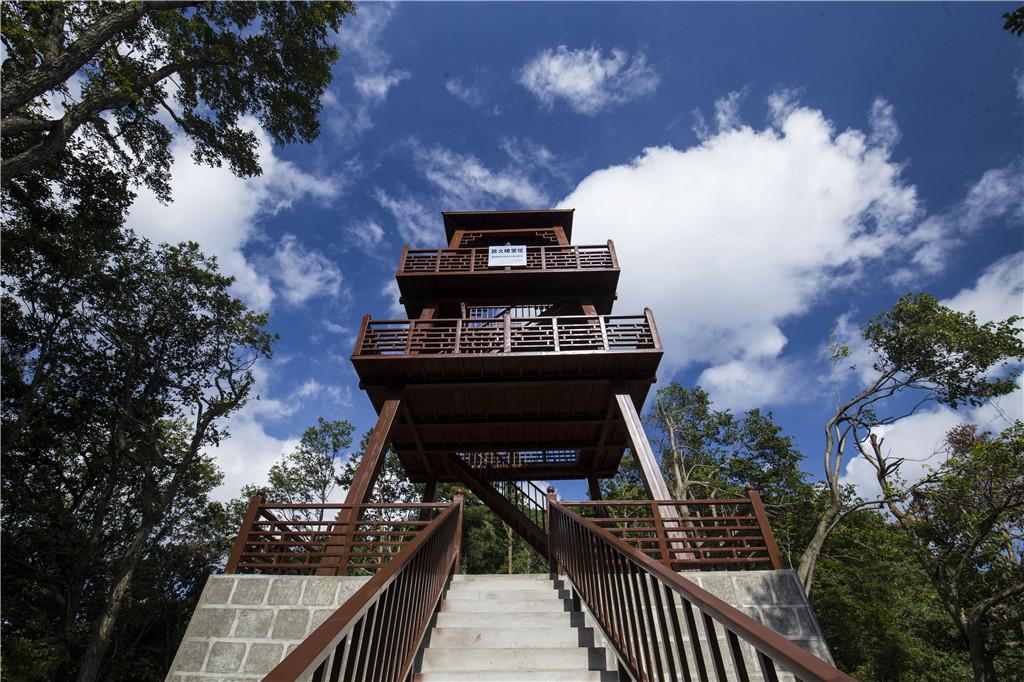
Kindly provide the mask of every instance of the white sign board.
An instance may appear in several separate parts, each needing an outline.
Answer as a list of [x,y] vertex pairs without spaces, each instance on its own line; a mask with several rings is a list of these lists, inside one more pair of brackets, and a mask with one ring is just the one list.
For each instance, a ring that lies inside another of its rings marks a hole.
[[489,246],[488,267],[525,266],[527,263],[527,247],[524,245],[505,245],[501,246]]

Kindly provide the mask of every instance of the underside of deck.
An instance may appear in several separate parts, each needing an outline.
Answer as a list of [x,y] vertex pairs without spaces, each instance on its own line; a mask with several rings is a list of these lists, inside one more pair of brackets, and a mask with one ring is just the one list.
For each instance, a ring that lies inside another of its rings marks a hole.
[[[510,464],[499,469],[505,478],[517,480],[556,480],[614,476],[628,441],[625,426],[616,409],[615,390],[628,392],[638,410],[642,406],[651,385],[651,379],[614,382],[604,379],[543,381],[509,380],[493,382],[410,383],[401,392],[401,407],[391,434],[391,447],[397,452],[410,478],[415,482],[459,480],[450,470],[450,457],[453,453],[471,460],[473,455],[497,453]],[[396,394],[394,386],[365,386],[378,413],[386,400]]]

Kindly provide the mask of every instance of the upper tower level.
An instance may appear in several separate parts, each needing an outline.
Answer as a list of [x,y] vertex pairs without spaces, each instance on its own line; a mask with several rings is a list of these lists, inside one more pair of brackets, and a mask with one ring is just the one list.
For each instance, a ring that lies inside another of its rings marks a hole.
[[379,413],[399,394],[404,409],[394,426],[391,442],[413,480],[453,480],[446,470],[449,453],[530,453],[537,466],[524,467],[521,476],[548,479],[613,475],[626,445],[628,424],[618,418],[620,397],[640,410],[653,381],[663,352],[650,309],[612,315],[619,270],[613,242],[596,245],[570,245],[573,223],[573,211],[456,212],[443,214],[448,249],[404,249],[396,275],[408,319],[384,320],[363,319],[352,360],[363,387]]
[[[426,308],[441,318],[465,316],[461,306],[486,307],[530,306],[530,311],[542,314],[610,313],[619,276],[618,262],[612,241],[594,245],[571,245],[573,210],[546,210],[542,211],[449,212],[442,213],[448,247],[443,249],[404,249],[396,275],[402,300],[409,318],[420,318]],[[495,250],[506,246],[521,247],[504,259]]]

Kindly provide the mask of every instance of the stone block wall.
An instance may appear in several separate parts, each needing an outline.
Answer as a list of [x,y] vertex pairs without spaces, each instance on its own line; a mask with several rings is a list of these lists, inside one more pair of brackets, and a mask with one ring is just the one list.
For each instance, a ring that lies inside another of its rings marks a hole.
[[207,583],[167,676],[167,682],[251,682],[259,680],[282,660],[300,642],[363,585],[369,579],[364,577],[280,576],[251,575],[211,575]]

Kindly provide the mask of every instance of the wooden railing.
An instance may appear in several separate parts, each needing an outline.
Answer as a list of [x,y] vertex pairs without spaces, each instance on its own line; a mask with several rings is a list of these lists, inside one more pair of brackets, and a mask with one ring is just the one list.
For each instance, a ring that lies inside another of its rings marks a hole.
[[431,521],[447,507],[447,503],[427,504],[368,504],[355,506],[338,504],[282,504],[266,503],[262,494],[258,492],[251,500],[225,569],[226,573],[248,573],[342,575],[365,575],[376,573],[397,556]]
[[506,315],[500,318],[482,319],[372,320],[367,315],[363,319],[354,354],[358,356],[447,355],[466,355],[512,353],[543,353],[552,352],[660,350],[661,346],[650,309],[641,315],[584,315],[549,317],[516,318]]
[[783,567],[771,527],[758,494],[754,489],[747,489],[747,498],[729,499],[697,499],[684,501],[640,501],[562,502],[563,506],[571,509],[632,547],[674,571],[697,570],[778,569]]
[[758,669],[766,682],[778,682],[780,670],[787,671],[803,682],[854,682],[852,678],[674,572],[586,518],[557,502],[552,491],[549,495],[549,542],[552,570],[563,571],[571,584],[573,600],[583,600],[603,631],[619,661],[620,678],[645,682],[657,680],[748,681],[751,671]]
[[308,679],[314,682],[364,680],[379,682],[395,682],[408,679],[417,653],[448,579],[458,568],[463,503],[461,494],[457,494],[454,502],[407,545],[398,556],[374,576],[291,652],[282,662],[263,678],[263,682],[291,682]]
[[[445,249],[410,249],[406,247],[403,251],[397,274],[405,275],[480,273],[505,271],[505,266],[490,268],[488,264],[488,247]],[[617,269],[618,263],[613,244],[610,240],[605,245],[528,246],[526,250],[526,265],[511,267],[516,271],[543,271]]]
[[491,453],[459,453],[460,457],[467,463],[477,477],[491,486],[522,513],[527,519],[546,534],[547,512],[547,492],[529,480],[516,480],[509,477],[507,472],[514,465],[509,453],[489,452]]

